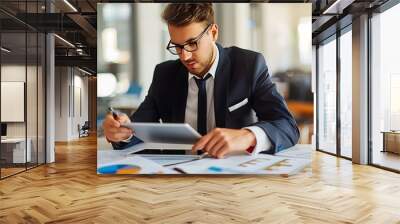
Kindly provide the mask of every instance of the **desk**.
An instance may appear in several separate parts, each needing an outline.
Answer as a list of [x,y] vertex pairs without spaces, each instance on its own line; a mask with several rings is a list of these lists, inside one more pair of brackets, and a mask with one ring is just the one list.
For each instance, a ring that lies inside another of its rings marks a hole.
[[[180,165],[175,165],[175,162],[180,162],[185,160],[180,157],[178,158],[157,158],[152,161],[159,165],[164,165],[165,171],[160,168],[154,168],[165,174],[179,174],[174,168],[180,168],[180,173],[186,172],[190,174],[224,174],[224,173],[218,173],[208,172],[207,167],[217,166],[218,167],[225,167],[225,173],[246,174],[255,174],[278,175],[287,176],[295,174],[299,172],[311,163],[311,155],[313,151],[311,145],[303,145],[299,144],[288,149],[278,153],[273,156],[262,154],[255,156],[250,156],[243,152],[233,153],[226,156],[226,160],[216,160],[208,158],[203,160],[186,160],[193,162],[190,168],[187,169],[179,167]],[[131,161],[126,157],[131,157],[131,153],[137,152],[146,149],[191,149],[192,145],[177,144],[142,143],[123,150],[113,150],[110,145],[106,143],[100,137],[98,140],[97,163],[98,168],[105,166],[119,164],[129,164]],[[258,166],[257,170],[251,170],[252,167],[247,167],[247,169],[242,169],[241,171],[230,169],[230,167],[235,167],[234,169],[244,168],[239,166],[240,165],[251,161],[253,168]],[[140,165],[140,163],[144,164],[146,162],[139,160],[135,160],[138,164],[138,166],[145,170],[147,166]],[[260,165],[253,165],[258,163]],[[259,162],[253,162],[257,160]],[[171,165],[165,165],[169,163]]]
[[[2,150],[1,155],[2,155],[2,159],[5,159],[6,163],[21,163],[30,162],[31,160],[31,146],[32,142],[30,138],[27,138],[26,142],[29,144],[25,144],[25,138],[7,138],[5,139],[1,139]],[[27,161],[24,160],[27,158]],[[24,146],[27,145],[27,147]],[[25,150],[26,147],[26,152]]]
[[398,154],[400,154],[400,131],[384,131],[380,133],[383,133],[383,148],[382,152],[390,152]]

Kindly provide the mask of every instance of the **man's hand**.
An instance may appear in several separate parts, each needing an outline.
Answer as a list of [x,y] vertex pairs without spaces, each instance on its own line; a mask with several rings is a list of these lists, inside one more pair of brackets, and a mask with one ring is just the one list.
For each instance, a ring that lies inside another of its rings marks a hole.
[[256,138],[254,134],[250,130],[244,129],[234,129],[216,128],[204,136],[192,147],[192,151],[195,152],[199,150],[202,150],[212,156],[218,158],[223,158],[224,155],[230,152],[237,151],[244,151],[251,147],[256,145]]
[[129,117],[125,114],[118,115],[116,120],[111,114],[107,114],[105,118],[103,124],[104,134],[106,137],[108,141],[117,142],[128,139],[133,133],[133,132],[130,128],[121,127],[121,124],[125,123],[129,123],[130,121]]

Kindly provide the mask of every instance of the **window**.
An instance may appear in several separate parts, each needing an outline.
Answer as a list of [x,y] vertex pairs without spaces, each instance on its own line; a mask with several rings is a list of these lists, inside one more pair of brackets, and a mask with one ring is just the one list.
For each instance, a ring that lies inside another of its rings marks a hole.
[[371,125],[372,155],[372,163],[378,165],[397,170],[400,170],[400,157],[398,153],[400,153],[400,133],[394,132],[400,130],[400,64],[398,60],[398,55],[400,51],[400,31],[398,28],[398,21],[400,21],[400,6],[399,4],[379,14],[375,14],[371,19],[371,28],[372,52],[371,57],[372,61],[371,82],[371,97],[370,101],[371,107],[370,115],[372,124]]
[[340,36],[340,145],[340,154],[345,157],[352,158],[352,34],[351,29]]
[[337,131],[336,118],[336,40],[334,39],[327,43],[319,46],[318,51],[318,103],[318,149],[328,152],[332,153],[336,153],[336,135]]

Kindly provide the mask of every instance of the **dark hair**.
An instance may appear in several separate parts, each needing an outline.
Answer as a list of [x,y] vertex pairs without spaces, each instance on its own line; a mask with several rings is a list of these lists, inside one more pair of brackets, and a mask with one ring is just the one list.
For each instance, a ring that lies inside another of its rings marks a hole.
[[212,3],[172,3],[167,5],[163,12],[162,17],[164,21],[168,24],[175,26],[184,26],[194,22],[205,22],[207,25],[215,23],[214,20],[214,12],[212,7]]

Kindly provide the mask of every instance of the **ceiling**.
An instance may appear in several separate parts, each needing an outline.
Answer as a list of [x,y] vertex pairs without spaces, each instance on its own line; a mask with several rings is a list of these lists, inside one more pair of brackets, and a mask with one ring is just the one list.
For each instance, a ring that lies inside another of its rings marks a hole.
[[316,44],[334,34],[339,30],[351,24],[353,17],[356,17],[363,13],[372,12],[379,7],[388,2],[388,0],[312,0],[313,6],[312,28],[313,44]]
[[[37,33],[52,32],[56,34],[55,43],[56,65],[61,65],[78,66],[96,74],[96,56],[97,32],[96,34],[97,22],[96,4],[101,1],[91,0],[47,0],[47,5],[45,0],[0,0],[0,24],[2,32],[2,45],[13,51],[6,55],[9,60],[17,61],[23,59],[26,54],[28,59],[35,56],[36,46],[30,44],[26,45],[25,40],[25,31]],[[28,34],[26,38],[28,42],[33,38]]]
[[[2,32],[9,33],[3,37],[15,41],[13,48],[23,50],[16,45],[20,44],[24,47],[24,42],[17,37],[18,32],[29,30],[43,32],[55,32],[60,38],[55,38],[56,51],[56,65],[74,65],[84,67],[96,73],[97,33],[97,14],[96,7],[97,3],[116,2],[133,2],[131,1],[105,0],[48,0],[47,8],[45,0],[0,0],[0,23]],[[342,27],[346,25],[346,18],[351,24],[351,18],[362,12],[373,9],[388,1],[386,0],[278,0],[265,1],[265,2],[282,3],[312,3],[312,23],[313,42],[315,43],[335,32],[339,20],[344,21],[340,23]],[[28,45],[28,53],[30,51],[29,47],[34,45]],[[66,43],[63,39],[70,43]]]

